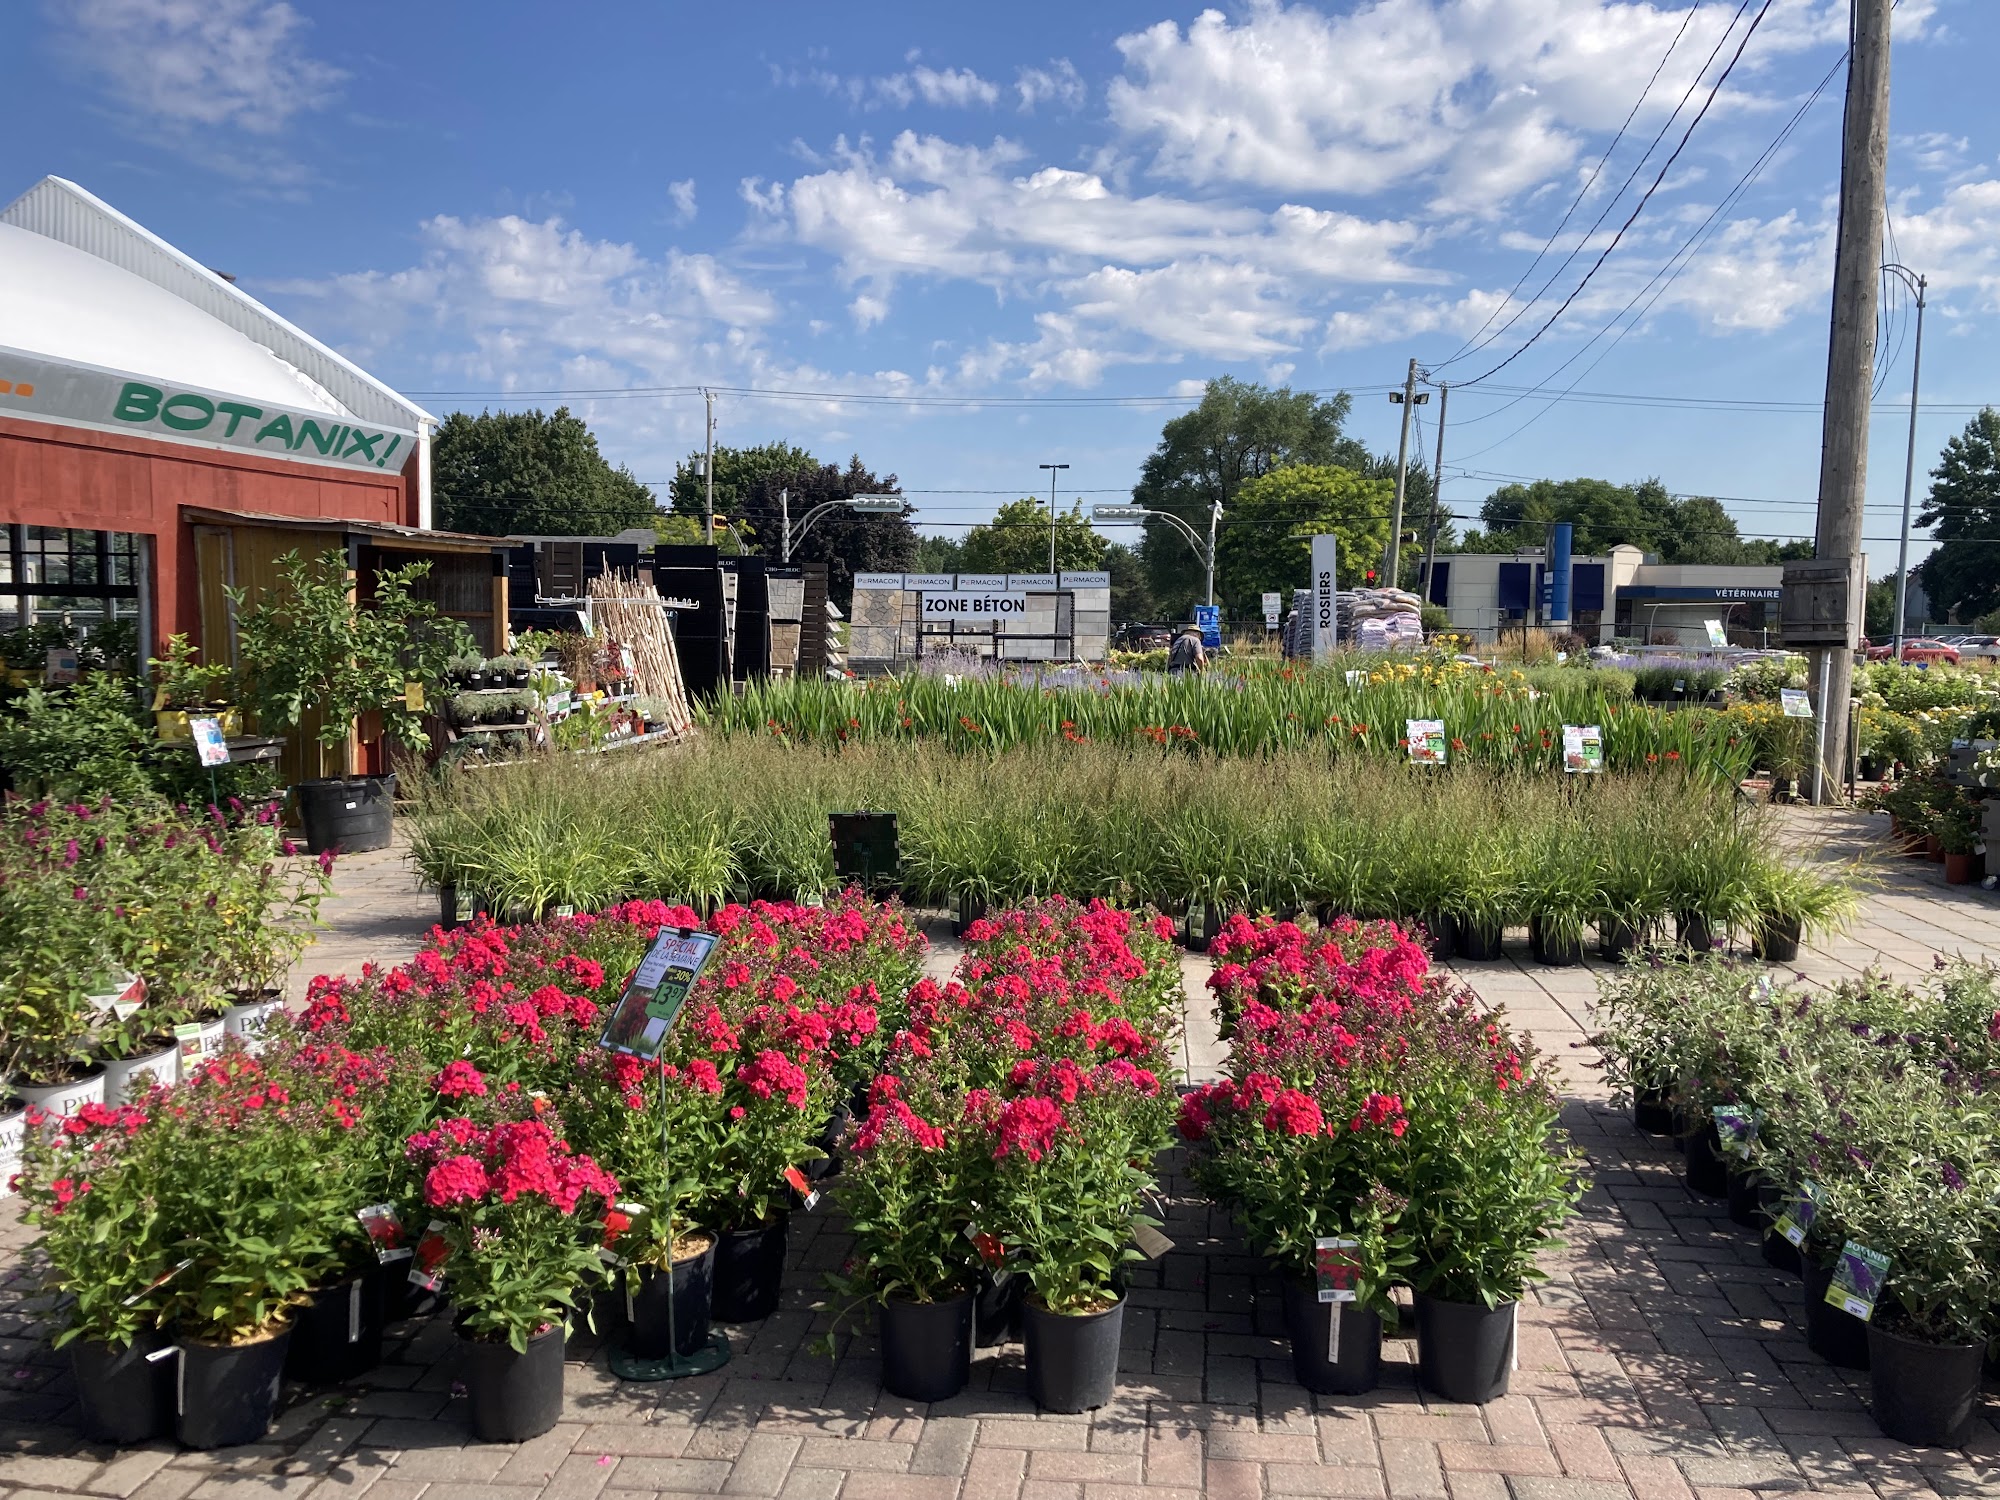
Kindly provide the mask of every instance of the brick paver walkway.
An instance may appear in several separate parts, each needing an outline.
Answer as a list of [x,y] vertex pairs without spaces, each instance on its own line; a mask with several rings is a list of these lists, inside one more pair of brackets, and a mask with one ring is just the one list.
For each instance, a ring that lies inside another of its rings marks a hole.
[[[795,1216],[785,1303],[766,1323],[733,1329],[737,1355],[722,1372],[680,1384],[624,1385],[609,1375],[598,1339],[582,1333],[571,1342],[563,1423],[518,1448],[471,1442],[446,1317],[396,1326],[384,1366],[336,1392],[287,1390],[289,1405],[267,1443],[208,1455],[157,1447],[117,1454],[84,1446],[70,1427],[66,1363],[41,1340],[49,1313],[18,1253],[26,1234],[11,1218],[1,1235],[0,1497],[82,1493],[161,1500],[293,1495],[319,1500],[635,1500],[716,1493],[802,1500],[1110,1500],[1338,1496],[1400,1500],[1743,1500],[1792,1493],[1861,1498],[2000,1496],[2000,1435],[1988,1421],[1966,1454],[1911,1449],[1881,1438],[1866,1411],[1867,1380],[1829,1368],[1804,1347],[1800,1282],[1763,1264],[1752,1235],[1679,1184],[1677,1155],[1602,1105],[1580,1041],[1592,976],[1511,959],[1463,968],[1461,977],[1533,1030],[1563,1062],[1577,1094],[1565,1113],[1596,1180],[1564,1249],[1546,1260],[1552,1277],[1523,1305],[1519,1365],[1510,1397],[1482,1409],[1441,1404],[1416,1390],[1412,1343],[1389,1342],[1382,1389],[1364,1398],[1313,1398],[1293,1383],[1274,1278],[1176,1171],[1167,1177],[1170,1254],[1133,1277],[1118,1399],[1086,1417],[1039,1415],[1025,1397],[1019,1346],[981,1352],[968,1393],[926,1409],[883,1394],[871,1329],[849,1333],[833,1362],[805,1351],[827,1316],[817,1308],[819,1273],[841,1261],[846,1241],[835,1213]],[[1881,869],[1861,923],[1799,966],[1819,978],[1873,964],[1917,978],[1940,952],[1991,953],[2000,895],[1942,887],[1936,866],[1897,861]],[[308,972],[405,957],[433,915],[390,853],[348,861]],[[1190,1069],[1199,1076],[1219,1057],[1191,1003]],[[1854,847],[1862,821],[1822,814],[1800,824]]]

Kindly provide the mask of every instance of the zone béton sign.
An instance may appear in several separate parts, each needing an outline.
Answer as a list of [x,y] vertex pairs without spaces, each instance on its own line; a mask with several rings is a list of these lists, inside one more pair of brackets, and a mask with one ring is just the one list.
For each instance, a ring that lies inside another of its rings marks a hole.
[[107,431],[139,431],[152,438],[250,451],[312,462],[399,472],[417,443],[414,431],[379,427],[326,413],[291,409],[219,393],[130,377],[121,373],[0,349],[0,413]]

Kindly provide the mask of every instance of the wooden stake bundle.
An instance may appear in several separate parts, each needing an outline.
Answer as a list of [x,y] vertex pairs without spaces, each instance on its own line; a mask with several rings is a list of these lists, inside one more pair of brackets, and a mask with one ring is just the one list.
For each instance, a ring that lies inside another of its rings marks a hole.
[[671,630],[658,591],[632,574],[612,570],[589,581],[593,617],[600,637],[608,636],[631,650],[636,684],[639,693],[666,706],[668,727],[677,738],[692,732],[693,720]]

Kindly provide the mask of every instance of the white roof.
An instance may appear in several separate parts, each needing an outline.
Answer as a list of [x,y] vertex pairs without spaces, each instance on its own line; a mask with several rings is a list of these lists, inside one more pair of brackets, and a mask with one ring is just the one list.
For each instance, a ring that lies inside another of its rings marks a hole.
[[386,426],[427,430],[436,421],[428,412],[78,185],[50,175],[0,211],[0,345],[293,407],[343,414]]
[[163,289],[90,254],[26,230],[0,222],[0,343],[23,352],[145,376],[172,384],[199,387],[273,405],[358,417],[272,352]]

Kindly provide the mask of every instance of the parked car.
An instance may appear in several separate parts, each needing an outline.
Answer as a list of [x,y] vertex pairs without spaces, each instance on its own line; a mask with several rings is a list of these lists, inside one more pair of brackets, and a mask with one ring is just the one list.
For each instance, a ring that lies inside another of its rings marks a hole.
[[1989,659],[2000,658],[2000,636],[1988,635],[1969,635],[1950,641],[1951,645],[1957,649],[1961,658],[1970,657]]
[[[1953,644],[1931,638],[1911,638],[1904,641],[1901,659],[1907,663],[1930,663],[1937,662],[1955,664],[1960,660],[1960,652]],[[1888,661],[1894,654],[1893,641],[1877,645],[1868,645],[1866,658],[1871,661]]]

